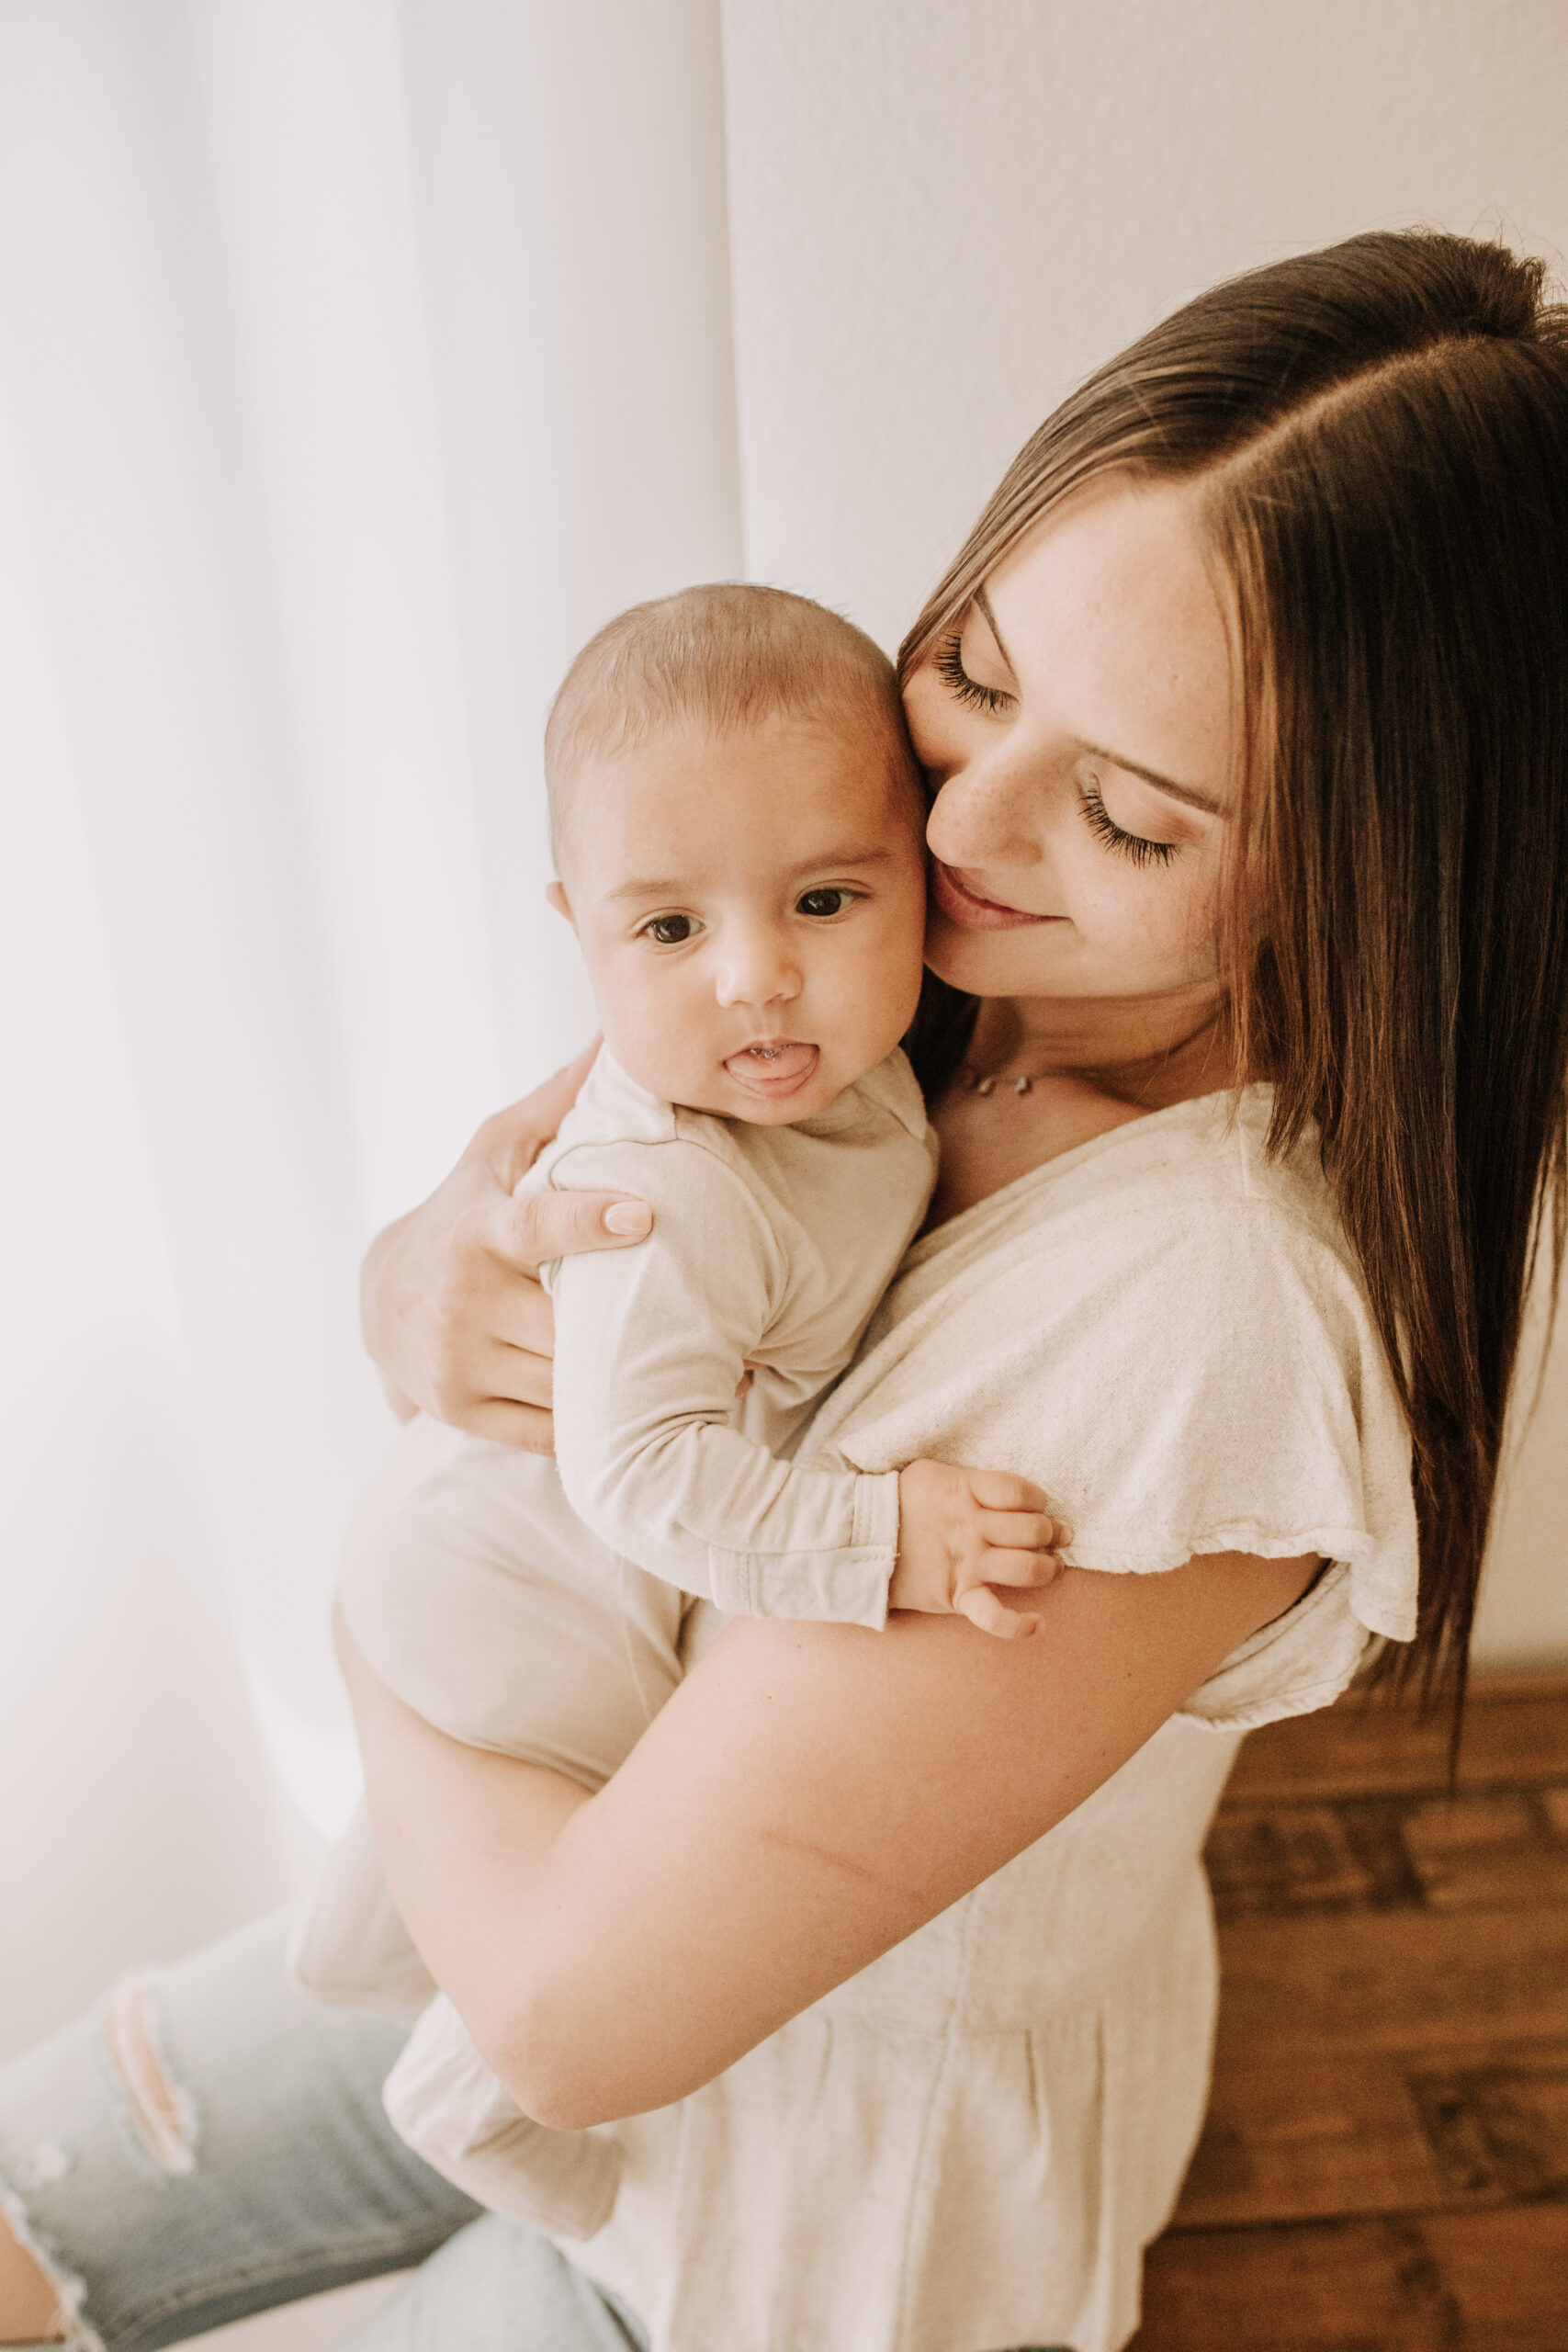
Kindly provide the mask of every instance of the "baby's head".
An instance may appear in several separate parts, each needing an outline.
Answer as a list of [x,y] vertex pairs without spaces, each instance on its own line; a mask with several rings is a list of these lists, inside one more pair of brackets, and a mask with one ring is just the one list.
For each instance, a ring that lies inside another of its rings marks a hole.
[[811,1117],[887,1056],[910,1023],[919,989],[925,904],[922,798],[891,665],[865,635],[820,605],[777,589],[718,582],[635,607],[606,626],[576,658],[554,702],[545,738],[558,909],[571,920],[584,953],[608,1048],[629,1074],[662,1099],[762,1125]]

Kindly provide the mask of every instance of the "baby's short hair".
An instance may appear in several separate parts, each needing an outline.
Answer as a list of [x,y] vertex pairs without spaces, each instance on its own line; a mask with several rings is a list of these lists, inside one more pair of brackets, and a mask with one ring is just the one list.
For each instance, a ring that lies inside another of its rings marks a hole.
[[552,704],[544,738],[552,846],[559,865],[567,787],[584,759],[633,752],[664,729],[692,722],[718,734],[742,730],[772,717],[833,719],[864,734],[886,756],[891,778],[919,784],[893,665],[871,639],[839,614],[792,592],[735,581],[701,584],[633,606],[606,624],[577,654]]

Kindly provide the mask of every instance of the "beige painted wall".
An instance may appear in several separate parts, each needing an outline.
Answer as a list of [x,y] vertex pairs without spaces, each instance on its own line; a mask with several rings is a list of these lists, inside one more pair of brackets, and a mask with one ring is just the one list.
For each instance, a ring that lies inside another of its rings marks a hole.
[[[1568,4],[1556,0],[726,0],[724,24],[743,503],[749,570],[840,604],[888,644],[895,641],[1015,448],[1074,380],[1171,307],[1222,275],[1367,227],[1427,223],[1506,238],[1560,263],[1568,240]],[[1560,1345],[1538,1416],[1515,1468],[1484,1608],[1480,1654],[1490,1662],[1568,1657],[1568,1347]]]

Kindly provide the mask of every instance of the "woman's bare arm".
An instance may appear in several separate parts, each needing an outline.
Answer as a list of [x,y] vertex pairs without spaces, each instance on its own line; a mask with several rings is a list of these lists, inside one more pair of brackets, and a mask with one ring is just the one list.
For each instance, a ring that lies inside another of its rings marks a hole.
[[880,1634],[852,1627],[746,1620],[730,1626],[667,1704],[621,1770],[596,1797],[552,1772],[453,1744],[400,1705],[344,1644],[377,1838],[395,1898],[427,1962],[521,2107],[540,2120],[570,2129],[654,2108],[693,2090],[1022,1851],[1110,1777],[1243,1639],[1298,1599],[1319,1563],[1208,1555],[1167,1575],[1117,1576],[1068,1570],[1043,1598],[1042,1639],[998,1644],[957,1619],[898,1617]]

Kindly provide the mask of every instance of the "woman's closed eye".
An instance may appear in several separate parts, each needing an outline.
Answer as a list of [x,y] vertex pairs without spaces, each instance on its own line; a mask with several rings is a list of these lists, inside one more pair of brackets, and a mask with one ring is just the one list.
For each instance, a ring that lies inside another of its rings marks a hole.
[[965,669],[963,658],[963,629],[959,627],[942,642],[932,658],[934,669],[953,697],[968,707],[994,716],[1002,715],[1012,708],[1015,698],[1010,692],[980,683]]
[[1118,825],[1108,812],[1099,786],[1091,778],[1079,784],[1080,808],[1086,822],[1108,848],[1138,865],[1168,865],[1180,846],[1177,842],[1150,838],[1128,831]]

